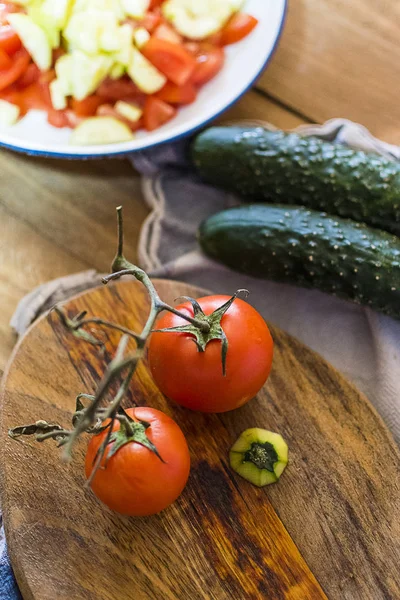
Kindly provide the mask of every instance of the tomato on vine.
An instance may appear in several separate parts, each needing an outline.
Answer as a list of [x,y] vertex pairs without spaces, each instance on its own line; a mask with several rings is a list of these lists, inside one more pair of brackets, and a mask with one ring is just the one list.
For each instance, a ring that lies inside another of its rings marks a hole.
[[240,407],[257,394],[269,376],[273,355],[273,341],[266,323],[259,313],[248,303],[235,297],[216,295],[193,300],[189,299],[175,309],[210,325],[209,332],[203,332],[191,324],[186,323],[183,318],[172,313],[166,313],[156,322],[156,330],[152,333],[149,344],[148,358],[152,375],[159,388],[167,397],[188,408],[205,412],[224,412]]
[[[124,515],[133,516],[146,516],[160,512],[176,500],[185,487],[189,475],[190,465],[190,458],[186,440],[179,426],[167,415],[153,408],[139,407],[126,409],[124,413],[128,418],[131,430],[127,432],[126,423],[116,421],[113,427],[111,439],[91,483],[91,487],[96,496],[112,510]],[[99,450],[107,435],[107,428],[99,434],[92,437],[88,446],[85,462],[85,477],[89,478],[94,467]]]

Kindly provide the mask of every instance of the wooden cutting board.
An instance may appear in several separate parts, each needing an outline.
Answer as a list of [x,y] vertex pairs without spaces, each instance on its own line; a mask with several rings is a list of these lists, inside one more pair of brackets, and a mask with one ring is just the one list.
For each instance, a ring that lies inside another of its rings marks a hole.
[[[148,404],[169,413],[185,431],[191,451],[192,469],[188,485],[179,500],[160,515],[143,519],[127,519],[111,513],[84,486],[83,467],[85,440],[78,444],[72,465],[62,465],[58,451],[53,442],[13,441],[7,437],[8,428],[42,418],[68,425],[77,392],[93,392],[120,337],[116,334],[109,335],[106,356],[100,356],[97,349],[69,335],[53,313],[37,322],[17,346],[3,382],[1,437],[2,503],[12,565],[25,600],[320,600],[394,600],[400,598],[400,457],[392,438],[369,402],[320,357],[280,330],[270,327],[276,344],[272,375],[259,396],[241,409],[220,416],[193,413],[168,402],[155,387],[145,364],[140,367],[126,403]],[[290,463],[279,483],[260,490],[233,474],[228,464],[228,449],[243,430],[254,425],[280,432],[290,445]],[[66,303],[71,316],[82,310],[139,330],[149,307],[144,289],[136,282],[122,282],[96,289]],[[158,293],[168,302],[181,295],[202,296],[202,291],[177,282],[157,281]]]

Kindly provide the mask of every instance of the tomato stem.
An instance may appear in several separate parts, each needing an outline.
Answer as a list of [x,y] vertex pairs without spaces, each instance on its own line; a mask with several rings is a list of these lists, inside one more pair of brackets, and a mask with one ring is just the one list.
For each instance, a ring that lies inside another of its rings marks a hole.
[[[123,253],[124,247],[123,220],[122,207],[117,207],[118,238],[117,251],[111,267],[112,272],[101,280],[106,284],[129,274],[145,286],[150,299],[150,311],[146,322],[140,334],[121,325],[96,317],[87,317],[87,312],[83,311],[71,318],[62,308],[56,306],[54,310],[63,326],[75,337],[98,347],[104,350],[104,341],[98,337],[90,326],[97,325],[123,333],[114,357],[108,365],[94,395],[79,394],[76,399],[76,408],[72,418],[72,429],[65,429],[59,425],[42,421],[11,429],[8,434],[14,439],[23,436],[34,436],[38,442],[53,438],[63,449],[63,460],[70,460],[73,444],[84,433],[95,435],[108,430],[104,440],[100,447],[87,486],[92,481],[107,451],[109,455],[116,452],[124,443],[123,436],[127,439],[137,439],[162,459],[148,438],[146,432],[149,425],[145,423],[130,422],[122,408],[121,404],[128,390],[138,364],[144,355],[144,349],[159,314],[163,311],[168,311],[182,318],[188,323],[185,327],[190,329],[202,350],[208,341],[217,335],[222,341],[222,362],[224,373],[227,347],[220,324],[220,320],[236,297],[237,293],[211,316],[204,315],[196,301],[190,299],[193,307],[193,317],[162,301],[150,278],[144,270],[126,260]],[[111,399],[105,400],[116,380],[120,381],[117,391]],[[120,421],[120,434],[113,436],[112,431],[116,420]],[[128,343],[130,338],[135,341],[136,347],[133,352],[127,352]],[[110,444],[114,445],[108,450]],[[103,424],[108,420],[108,425]]]

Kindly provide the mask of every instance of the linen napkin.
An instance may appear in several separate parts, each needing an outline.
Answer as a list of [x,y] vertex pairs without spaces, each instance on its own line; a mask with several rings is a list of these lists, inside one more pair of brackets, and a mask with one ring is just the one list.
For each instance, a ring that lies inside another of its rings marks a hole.
[[[137,170],[142,173],[142,185],[144,197],[151,211],[142,228],[139,243],[139,264],[153,276],[169,278],[199,285],[217,293],[233,293],[236,289],[246,287],[252,293],[248,299],[268,320],[286,330],[324,357],[366,394],[381,415],[397,441],[400,442],[400,323],[366,308],[314,291],[257,279],[236,273],[206,257],[200,252],[196,240],[196,231],[203,219],[216,212],[239,203],[239,198],[206,185],[200,181],[187,159],[189,141],[181,141],[132,155],[132,162]],[[10,323],[19,335],[23,334],[31,322],[54,304],[100,283],[101,275],[92,270],[40,285],[21,301]],[[296,130],[303,135],[314,135],[330,141],[381,154],[392,160],[400,161],[400,148],[377,140],[362,126],[344,119],[333,119],[322,125],[302,126]],[[16,600],[20,598],[7,556],[4,532],[0,532],[0,600]],[[273,127],[267,123],[245,121],[240,123]]]

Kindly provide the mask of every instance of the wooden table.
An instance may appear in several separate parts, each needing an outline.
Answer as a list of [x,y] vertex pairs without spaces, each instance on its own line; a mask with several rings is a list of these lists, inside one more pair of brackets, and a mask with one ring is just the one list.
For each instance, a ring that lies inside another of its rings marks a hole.
[[[400,81],[400,45],[398,39],[400,19],[400,1],[393,0],[289,0],[290,5],[287,22],[279,48],[269,67],[257,84],[237,105],[226,114],[227,118],[257,118],[267,120],[279,127],[290,128],[305,122],[321,122],[332,117],[347,117],[364,124],[376,135],[389,142],[400,143],[399,97]],[[107,271],[115,246],[114,206],[123,204],[125,208],[128,258],[135,260],[138,234],[147,210],[142,201],[139,179],[127,160],[78,163],[28,158],[1,150],[0,155],[0,220],[1,226],[0,249],[0,371],[4,368],[16,339],[7,325],[18,301],[35,286],[50,279],[89,268]]]

